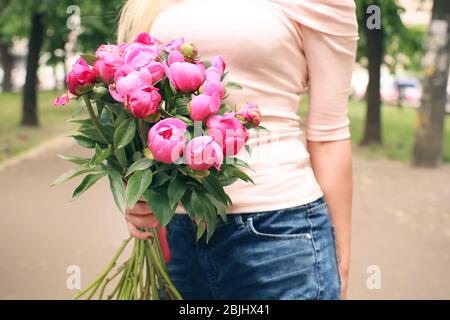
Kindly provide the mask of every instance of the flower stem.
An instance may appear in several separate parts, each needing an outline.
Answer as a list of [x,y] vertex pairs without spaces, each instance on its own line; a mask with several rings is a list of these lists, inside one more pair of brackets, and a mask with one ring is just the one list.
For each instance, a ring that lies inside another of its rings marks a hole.
[[97,117],[94,112],[92,105],[88,96],[89,95],[83,95],[83,100],[84,100],[87,107],[88,112],[90,116],[92,123],[105,143],[108,144],[108,139],[104,133],[98,121]]
[[92,296],[93,296],[104,279],[108,274],[114,267],[116,264],[118,259],[128,244],[131,239],[131,237],[130,237],[122,243],[121,247],[119,249],[113,257],[113,258],[104,272],[90,285],[84,290],[77,295],[74,299],[76,300],[83,296],[84,295],[92,289],[94,290],[92,291],[88,297],[89,300]]
[[138,119],[138,121],[139,135],[142,143],[142,147],[145,148],[147,144],[146,141],[145,123],[144,120],[140,119]]

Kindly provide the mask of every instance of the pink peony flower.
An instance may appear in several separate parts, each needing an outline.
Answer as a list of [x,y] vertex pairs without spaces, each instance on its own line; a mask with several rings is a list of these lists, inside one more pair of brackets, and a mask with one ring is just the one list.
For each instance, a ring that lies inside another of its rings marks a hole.
[[162,99],[159,93],[157,88],[152,87],[148,86],[149,87],[144,87],[135,89],[129,92],[125,97],[125,107],[137,118],[145,119],[149,116],[154,114],[158,111],[158,107]]
[[177,50],[179,51],[184,43],[184,38],[179,38],[177,39],[171,40],[171,41],[163,45],[162,48],[163,49],[168,52],[169,52],[172,50]]
[[258,106],[256,104],[248,103],[248,102],[238,110],[236,114],[236,117],[243,122],[245,123],[243,124],[248,124],[252,127],[258,127],[261,121],[261,113]]
[[234,113],[229,113],[222,116],[218,115],[212,116],[207,120],[207,128],[208,126],[207,134],[213,137],[216,142],[223,148],[223,153],[228,156],[232,156],[237,154],[242,148],[248,140],[249,136],[247,129],[243,125],[240,121],[236,118]]
[[220,170],[221,165],[223,162],[223,156],[222,149],[216,141],[210,136],[201,136],[192,139],[186,146],[185,155],[186,162],[189,167],[193,170],[199,171],[203,170],[207,170],[213,166],[218,170]]
[[85,94],[91,90],[96,79],[95,74],[91,67],[88,65],[84,59],[80,57],[72,66],[72,70],[67,74],[66,80],[70,92],[78,96]]
[[197,121],[201,121],[210,115],[218,112],[220,108],[221,101],[219,95],[215,93],[210,96],[206,94],[201,94],[193,98],[189,104],[188,108],[190,113],[191,119]]
[[165,70],[166,74],[169,79],[174,85],[177,90],[183,92],[193,92],[199,89],[199,88],[203,83],[205,79],[205,73],[204,68],[200,65],[187,62],[174,62],[169,66],[165,66]]
[[123,59],[124,63],[132,66],[137,69],[147,66],[159,56],[159,47],[150,45],[139,43],[141,42],[136,42],[132,43],[125,48],[123,54]]
[[148,33],[146,32],[142,32],[137,36],[133,42],[148,45],[153,45],[160,42],[155,38],[153,37]]
[[183,55],[177,50],[171,50],[169,53],[167,60],[167,64],[170,66],[175,62],[185,62],[185,59]]
[[226,64],[224,60],[221,56],[216,56],[212,58],[211,61],[212,66],[214,66],[219,72],[221,76],[224,72],[226,68]]
[[56,106],[62,106],[68,103],[69,101],[69,96],[67,92],[66,93],[54,99],[53,105],[54,104]]
[[216,93],[220,96],[221,100],[224,96],[225,92],[224,87],[221,81],[221,73],[216,67],[212,66],[206,70],[206,79],[203,85],[203,92],[208,95],[212,95]]
[[109,83],[114,77],[116,71],[123,63],[121,56],[122,50],[118,46],[112,45],[101,45],[98,50],[97,48],[96,55],[98,59],[94,64],[93,68],[96,76],[104,81],[104,82]]
[[152,76],[152,80],[154,84],[155,83],[160,80],[161,80],[165,73],[163,64],[159,62],[155,61],[151,61],[145,68],[149,70]]
[[152,82],[152,76],[150,72],[147,68],[143,68],[139,70],[135,70],[131,65],[124,65],[119,67],[115,74],[114,80],[115,82],[114,84],[109,86],[109,90],[112,97],[116,100],[120,102],[124,102],[126,95],[130,92],[138,88],[151,86]]
[[173,163],[181,157],[185,144],[185,134],[187,126],[184,122],[176,118],[167,118],[156,123],[150,130],[148,135],[149,147],[155,160],[166,163]]

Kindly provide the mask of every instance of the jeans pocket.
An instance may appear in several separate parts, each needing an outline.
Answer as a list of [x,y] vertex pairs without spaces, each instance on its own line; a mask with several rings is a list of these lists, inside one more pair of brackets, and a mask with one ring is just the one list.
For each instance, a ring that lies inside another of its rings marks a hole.
[[332,237],[334,249],[334,253],[336,265],[339,282],[339,286],[341,286],[342,285],[340,273],[339,268],[339,260],[337,252],[336,237],[335,233],[335,229],[333,225],[332,224],[331,229]]
[[306,214],[299,212],[294,212],[281,210],[280,212],[257,214],[248,218],[246,222],[246,226],[249,233],[255,236],[266,239],[281,240],[301,239],[306,240],[311,240],[312,238],[311,230],[306,218]]

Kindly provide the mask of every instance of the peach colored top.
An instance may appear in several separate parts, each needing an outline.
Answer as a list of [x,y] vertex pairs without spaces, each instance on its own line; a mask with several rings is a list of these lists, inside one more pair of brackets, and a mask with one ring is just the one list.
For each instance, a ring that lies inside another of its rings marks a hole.
[[298,107],[302,94],[309,89],[310,98],[305,138],[312,141],[340,140],[350,138],[347,104],[358,36],[354,2],[350,0],[182,0],[162,11],[153,24],[151,34],[163,42],[181,37],[199,47],[199,55],[205,59],[219,54],[225,58],[229,72],[228,79],[240,83],[244,90],[232,89],[227,102],[231,105],[247,101],[259,104],[262,115],[262,123],[270,132],[259,131],[251,134],[249,143],[252,148],[251,156],[243,149],[237,157],[249,162],[254,171],[245,170],[254,179],[255,185],[239,181],[225,188],[233,202],[228,213],[239,213],[275,210],[304,204],[322,197],[322,192],[309,165],[309,155],[303,142],[303,133],[299,125]]

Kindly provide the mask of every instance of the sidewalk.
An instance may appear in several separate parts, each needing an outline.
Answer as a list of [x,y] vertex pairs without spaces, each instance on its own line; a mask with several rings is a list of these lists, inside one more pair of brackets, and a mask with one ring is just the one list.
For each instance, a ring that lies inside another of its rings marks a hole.
[[[55,153],[69,155],[84,152],[68,138],[13,165],[0,169],[0,232],[1,236],[0,247],[0,299],[69,299],[75,293],[66,288],[67,266],[76,265],[81,268],[82,286],[84,286],[105,267],[113,254],[127,234],[123,219],[113,203],[106,179],[74,202],[70,202],[71,194],[80,178],[55,187],[49,186],[53,179],[73,166],[58,158]],[[357,299],[450,298],[450,165],[434,170],[413,168],[407,164],[384,160],[369,160],[354,158],[355,184],[353,226],[353,259],[349,298]],[[381,290],[369,290],[366,285],[368,267],[374,265],[381,270]]]

